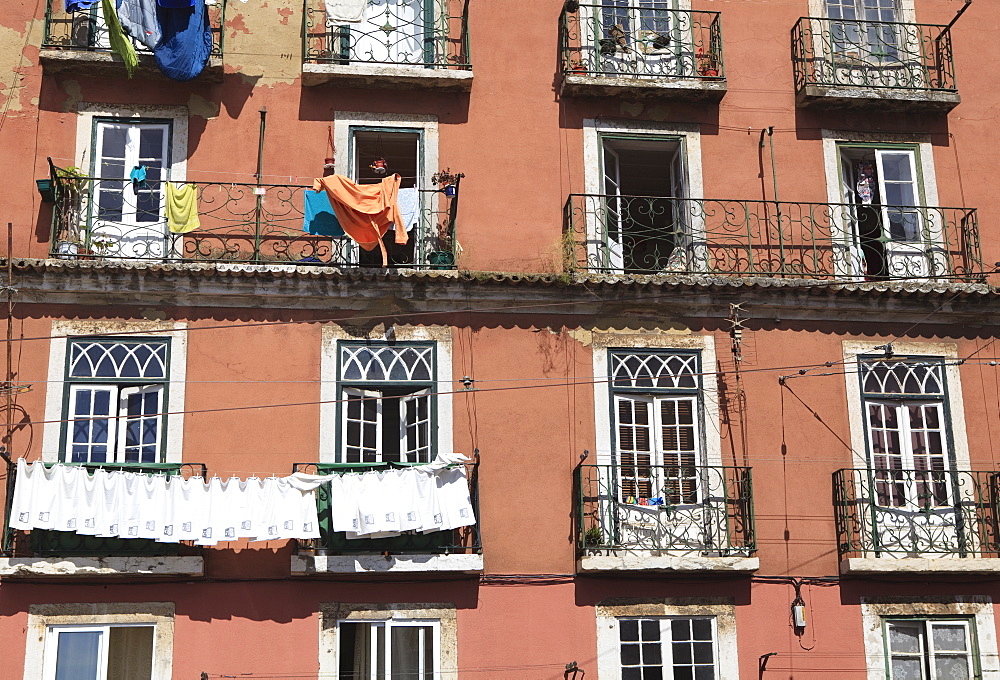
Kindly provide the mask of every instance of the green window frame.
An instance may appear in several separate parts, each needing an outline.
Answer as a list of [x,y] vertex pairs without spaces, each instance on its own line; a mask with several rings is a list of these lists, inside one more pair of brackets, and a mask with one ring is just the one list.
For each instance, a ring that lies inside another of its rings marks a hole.
[[167,444],[166,406],[169,402],[169,376],[171,339],[167,337],[88,337],[68,338],[64,375],[62,423],[60,438],[60,462],[72,464],[95,463],[163,463]]
[[438,407],[437,400],[437,345],[433,342],[391,342],[337,341],[337,426],[339,435],[336,455],[338,463],[426,463],[432,461],[437,452]]

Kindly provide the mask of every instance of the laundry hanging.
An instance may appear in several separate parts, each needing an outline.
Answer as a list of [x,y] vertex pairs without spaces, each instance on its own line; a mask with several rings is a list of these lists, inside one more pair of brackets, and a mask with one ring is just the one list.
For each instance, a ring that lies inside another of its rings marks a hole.
[[419,212],[420,206],[419,193],[416,187],[399,189],[397,201],[404,228],[407,232],[411,232],[416,223],[419,219]]
[[332,26],[345,23],[358,23],[363,20],[365,8],[367,4],[367,0],[325,0],[325,6],[327,17],[327,24]]
[[325,191],[316,191],[307,190],[303,191],[304,209],[303,231],[313,235],[327,236],[335,238],[343,237],[345,233],[334,212],[328,196]]
[[432,464],[396,469],[339,475],[310,475],[299,473],[283,478],[205,478],[99,469],[91,471],[79,465],[28,463],[19,458],[12,501],[10,527],[19,530],[55,530],[99,537],[149,539],[164,543],[190,541],[203,546],[242,539],[258,541],[320,538],[315,491],[322,484],[330,484],[331,531],[343,531],[349,539],[391,537],[406,531],[431,533],[476,524],[464,463],[467,459],[459,454],[442,454]]
[[66,0],[65,7],[66,12],[69,13],[80,11],[85,11],[90,9],[95,5],[99,4],[102,0]]
[[118,4],[117,12],[126,33],[141,43],[150,50],[154,49],[161,39],[161,32],[157,14],[156,0],[117,0]]
[[197,209],[197,189],[192,183],[179,188],[173,182],[166,182],[166,214],[169,230],[173,233],[187,233],[200,227],[200,220]]
[[128,77],[131,78],[138,63],[138,59],[134,47],[125,34],[112,0],[103,0],[102,8],[107,28],[108,38],[112,51],[120,56],[124,63]]
[[164,0],[160,0],[157,12],[162,34],[160,42],[154,49],[154,57],[162,73],[173,80],[187,81],[197,77],[208,63],[213,47],[213,38],[205,0],[196,0],[187,4],[164,4]]
[[345,233],[359,244],[366,252],[380,248],[384,267],[388,265],[388,255],[382,238],[392,226],[395,230],[395,241],[398,245],[407,243],[408,237],[399,209],[397,199],[401,177],[397,174],[384,178],[379,184],[360,185],[341,175],[335,174],[314,180],[313,190],[325,190],[339,222]]

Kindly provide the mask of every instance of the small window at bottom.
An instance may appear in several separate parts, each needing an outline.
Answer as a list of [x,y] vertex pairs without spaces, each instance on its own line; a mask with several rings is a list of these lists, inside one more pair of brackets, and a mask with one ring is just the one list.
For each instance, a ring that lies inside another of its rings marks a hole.
[[47,672],[46,677],[55,680],[152,680],[154,626],[65,626],[49,627],[46,666],[54,669]]

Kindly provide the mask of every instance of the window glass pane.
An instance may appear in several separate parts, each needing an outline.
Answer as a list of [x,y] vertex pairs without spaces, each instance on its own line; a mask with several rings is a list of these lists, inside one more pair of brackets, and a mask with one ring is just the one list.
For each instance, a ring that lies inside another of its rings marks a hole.
[[963,656],[959,657],[941,656],[935,656],[935,680],[967,680],[971,678],[969,665],[967,657]]
[[426,657],[426,653],[421,654],[421,645],[432,645],[432,628],[428,626],[392,626],[391,631],[391,673],[390,677],[394,680],[408,680],[428,678],[432,677],[432,668],[430,674],[422,666],[422,662]]
[[712,621],[709,619],[696,619],[692,621],[693,639],[697,640],[708,641],[712,641]]
[[620,653],[621,663],[624,665],[640,665],[640,644],[621,644]]
[[620,641],[624,642],[639,641],[639,621],[635,620],[621,620],[619,623]]
[[109,636],[107,680],[152,680],[152,670],[154,629],[151,625],[138,627],[111,627]]
[[100,125],[102,134],[101,138],[102,144],[101,149],[102,157],[112,157],[122,159],[125,157],[125,153],[128,131],[127,127],[123,126],[109,125]]
[[923,627],[920,623],[891,622],[889,625],[889,637],[890,649],[892,652],[911,653],[919,653],[921,649],[920,639],[922,635]]
[[883,175],[883,179],[890,182],[903,181],[908,182],[913,180],[911,165],[911,155],[908,153],[881,153]]
[[936,652],[945,651],[966,651],[967,647],[966,638],[966,627],[962,624],[951,624],[937,623],[932,625],[932,636],[934,649]]
[[116,394],[112,389],[77,389],[72,390],[72,417],[74,421],[71,425],[71,462],[106,462],[111,459],[112,431],[113,422],[110,418],[114,399],[114,408],[117,409]]
[[[384,640],[381,635],[376,636],[376,631],[382,634],[383,628],[367,622],[351,623],[341,622],[338,629],[339,645],[339,672],[338,676],[340,680],[370,680],[374,670],[377,680],[384,680]],[[373,653],[377,654],[375,668],[373,668]]]
[[892,668],[892,680],[923,680],[922,661],[920,658],[893,658],[891,666]]
[[102,633],[98,631],[60,631],[58,635],[55,680],[99,680],[97,676],[99,665],[100,646]]

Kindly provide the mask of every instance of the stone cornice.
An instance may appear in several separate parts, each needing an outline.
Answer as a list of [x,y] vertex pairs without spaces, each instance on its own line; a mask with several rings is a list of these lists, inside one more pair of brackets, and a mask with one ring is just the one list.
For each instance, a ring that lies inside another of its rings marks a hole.
[[22,304],[319,310],[369,310],[392,299],[399,312],[470,310],[490,311],[498,307],[522,307],[521,313],[578,315],[639,313],[646,309],[685,317],[716,316],[731,303],[747,302],[753,317],[822,322],[851,321],[912,322],[935,310],[937,324],[991,325],[999,290],[991,285],[917,281],[901,282],[839,283],[804,279],[744,278],[697,275],[567,275],[339,268],[305,265],[257,265],[201,263],[158,263],[14,258],[16,300]]

